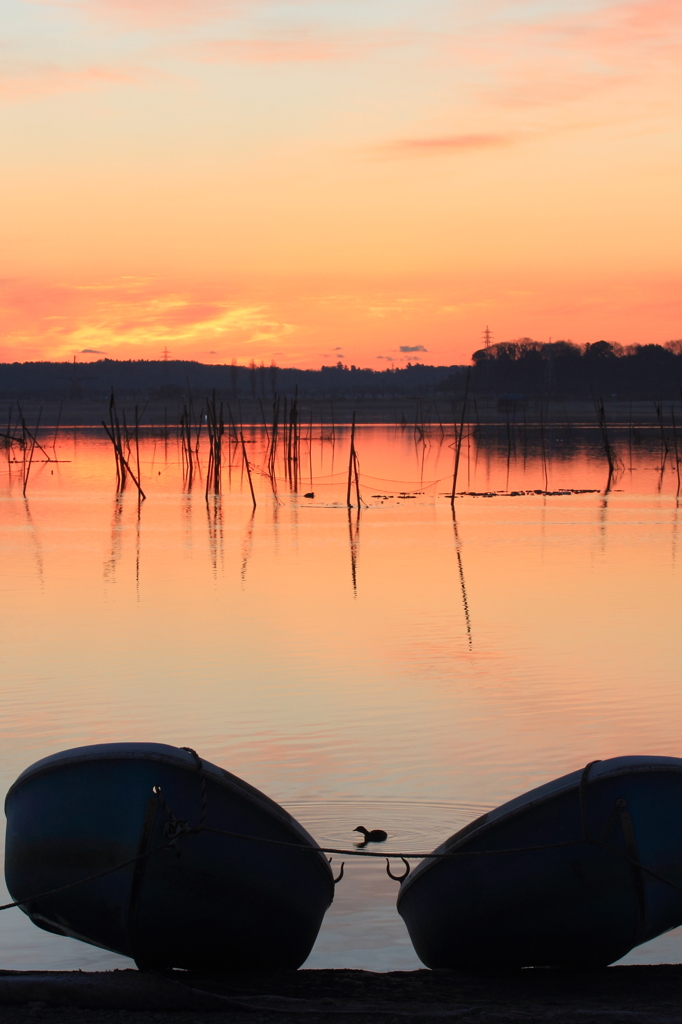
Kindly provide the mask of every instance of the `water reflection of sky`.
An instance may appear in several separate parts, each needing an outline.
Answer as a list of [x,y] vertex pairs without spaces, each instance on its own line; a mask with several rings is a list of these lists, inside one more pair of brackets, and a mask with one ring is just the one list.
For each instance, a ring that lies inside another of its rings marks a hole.
[[[145,438],[140,459],[147,500],[139,507],[133,490],[116,497],[113,459],[108,446],[87,431],[61,431],[56,450],[61,462],[33,466],[26,502],[22,497],[20,466],[5,465],[0,486],[0,540],[5,642],[2,651],[3,742],[0,763],[5,790],[24,766],[52,751],[84,743],[128,739],[187,744],[261,788],[291,809],[319,840],[348,844],[355,824],[385,828],[410,848],[431,847],[485,808],[596,758],[625,753],[681,753],[680,598],[677,479],[669,456],[663,473],[656,435],[615,438],[622,466],[605,495],[606,463],[595,437],[559,436],[543,452],[536,437],[465,439],[457,488],[498,496],[457,498],[455,523],[447,496],[453,469],[452,440],[435,429],[425,445],[410,429],[358,428],[363,511],[345,509],[348,431],[337,428],[334,444],[326,430],[301,448],[299,495],[279,476],[276,499],[265,471],[264,437],[256,431],[246,437],[258,503],[254,513],[240,455],[234,445],[223,473],[224,495],[207,501],[200,474],[188,492],[175,439]],[[387,878],[381,861],[350,864],[311,960],[313,966],[410,967],[417,963],[393,904],[398,886]],[[92,966],[124,960],[38,931],[17,910],[0,914],[0,940],[4,966]],[[655,945],[652,958],[681,959],[673,932]],[[558,495],[498,492],[572,489],[586,493]]]

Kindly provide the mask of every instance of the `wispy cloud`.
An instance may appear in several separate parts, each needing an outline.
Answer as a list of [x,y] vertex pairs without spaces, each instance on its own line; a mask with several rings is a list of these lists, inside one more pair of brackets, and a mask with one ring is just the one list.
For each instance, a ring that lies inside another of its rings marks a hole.
[[[222,17],[240,11],[244,5],[237,0],[81,0],[76,4],[82,11],[95,16],[109,16],[121,21],[142,25],[167,25],[179,22],[188,22],[195,23],[218,17]],[[53,6],[62,6],[63,0],[40,0]]]
[[657,52],[665,51],[671,46],[679,46],[682,27],[682,8],[676,0],[635,0],[635,2],[619,2],[576,15],[558,15],[538,24],[537,30],[543,37],[552,36],[558,42],[582,49],[598,49],[603,53],[627,50],[631,53],[633,45],[638,48],[653,46]]
[[218,39],[204,41],[193,45],[188,52],[196,59],[212,63],[227,63],[232,62],[253,63],[312,62],[345,60],[360,57],[377,50],[397,47],[408,43],[411,37],[401,32],[337,32],[330,34],[323,34],[311,29],[301,28],[295,32],[289,31],[266,37]]
[[53,358],[70,358],[73,353],[131,358],[159,354],[166,345],[177,353],[207,349],[205,344],[237,344],[247,351],[264,346],[269,349],[273,341],[290,337],[296,330],[295,325],[275,316],[265,303],[230,303],[204,300],[189,293],[160,288],[152,281],[145,285],[135,279],[91,288],[70,285],[45,289],[38,287],[25,288],[19,283],[6,289],[3,350],[31,350],[36,346],[51,353]]
[[632,2],[619,2],[573,13],[564,11],[547,15],[532,22],[512,23],[487,42],[498,61],[488,84],[479,88],[480,97],[504,108],[533,108],[571,106],[590,103],[624,89],[637,89],[637,102],[620,110],[620,117],[635,114],[650,94],[660,94],[660,81],[671,74],[678,78],[682,69],[682,6],[675,0],[636,0]]
[[213,63],[227,63],[232,62],[262,64],[289,62],[311,62],[343,59],[351,55],[352,51],[337,40],[304,39],[297,40],[257,39],[240,39],[209,41],[198,45],[193,49],[193,54],[196,58]]
[[386,155],[403,156],[434,155],[452,153],[460,153],[469,151],[502,147],[511,145],[514,140],[511,136],[492,133],[468,133],[428,137],[418,137],[393,140],[376,147],[375,152]]
[[81,69],[68,69],[48,64],[27,63],[6,66],[0,70],[0,99],[7,101],[14,101],[67,92],[80,92],[114,84],[134,83],[138,78],[132,73],[105,67],[92,67]]

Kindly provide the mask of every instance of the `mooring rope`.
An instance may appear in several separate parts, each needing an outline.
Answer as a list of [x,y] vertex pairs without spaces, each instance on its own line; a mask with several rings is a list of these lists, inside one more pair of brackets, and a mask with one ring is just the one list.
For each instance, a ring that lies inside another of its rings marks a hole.
[[206,817],[207,809],[207,793],[205,773],[202,760],[194,749],[187,746],[181,748],[191,754],[194,760],[200,776],[200,798],[201,802],[200,809],[199,827],[203,826]]
[[204,832],[265,844],[292,848],[307,852],[326,853],[381,858],[388,860],[392,858],[405,860],[416,859],[444,860],[453,858],[506,855],[541,851],[581,845],[600,846],[616,854],[657,880],[682,893],[682,887],[642,864],[626,853],[601,840],[593,839],[570,840],[551,844],[495,850],[463,851],[457,850],[445,853],[390,852],[385,853],[314,846],[270,839],[202,826],[195,828],[188,827],[168,842],[118,864],[70,883],[0,906],[0,911],[11,909],[57,894],[98,879],[122,869],[154,854],[174,847],[179,838],[188,837]]
[[166,843],[161,846],[152,849],[111,867],[73,882],[55,888],[17,901],[0,906],[0,911],[22,906],[29,903],[73,888],[95,880],[122,869],[156,853],[171,847],[173,843]]
[[416,859],[449,859],[455,857],[470,857],[531,852],[552,849],[566,846],[581,845],[586,841],[582,839],[565,841],[558,843],[508,849],[472,851],[453,851],[444,853],[426,852],[414,852],[374,851],[313,846],[285,841],[271,839],[203,826],[205,827],[195,830],[189,829],[187,835],[200,831],[272,845],[342,855],[379,858]]
[[[642,864],[638,858],[607,843],[605,839],[616,816],[626,805],[625,800],[618,800],[598,838],[591,837],[587,825],[585,796],[590,770],[597,761],[590,762],[583,771],[578,789],[583,837],[579,839],[530,846],[485,850],[453,850],[442,853],[430,852],[385,852],[325,847],[249,835],[237,832],[209,827],[204,824],[207,808],[205,775],[202,760],[192,748],[182,747],[192,755],[201,778],[201,805],[199,825],[192,827],[186,821],[175,816],[163,797],[160,786],[154,786],[153,791],[168,817],[164,830],[167,842],[120,863],[76,881],[0,906],[0,911],[22,906],[57,894],[106,876],[162,851],[177,847],[178,840],[204,833],[268,845],[301,850],[307,852],[386,859],[389,876],[400,881],[410,872],[408,861],[412,859],[437,861],[450,859],[521,854],[585,845],[601,847],[628,861],[631,865],[660,882],[682,894],[682,887]],[[393,876],[390,871],[390,858],[403,860],[409,870],[404,876]]]

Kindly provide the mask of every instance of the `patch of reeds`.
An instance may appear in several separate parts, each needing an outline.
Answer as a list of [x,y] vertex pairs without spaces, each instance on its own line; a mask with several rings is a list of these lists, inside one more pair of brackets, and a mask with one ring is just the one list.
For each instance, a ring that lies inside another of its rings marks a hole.
[[[21,435],[18,446],[22,449],[23,455],[22,471],[23,477],[23,494],[25,496],[32,465],[35,460],[35,452],[37,448],[44,457],[43,461],[49,463],[58,461],[55,457],[51,456],[38,440],[38,436],[42,414],[42,406],[39,410],[35,429],[31,430],[26,423],[21,406],[17,402],[17,412],[19,424],[21,428]],[[9,432],[11,433],[12,428],[10,423]]]
[[221,494],[222,445],[222,441],[225,430],[223,415],[223,406],[222,402],[217,407],[215,391],[213,391],[211,399],[207,400],[206,407],[206,422],[209,446],[208,462],[206,476],[206,498],[210,493]]
[[131,451],[130,446],[131,435],[128,430],[125,419],[125,412],[122,413],[123,424],[119,417],[113,389],[112,389],[109,405],[109,425],[103,419],[102,424],[112,444],[115,456],[117,480],[117,491],[122,492],[125,488],[128,477],[132,480],[137,490],[139,500],[145,500],[146,496],[140,485],[139,434],[139,417],[137,407],[135,413],[135,424],[132,434],[136,452],[137,477],[131,467],[129,461]]
[[285,398],[284,437],[285,471],[289,484],[294,492],[298,490],[300,466],[300,422],[298,398],[296,390],[289,412],[288,420],[286,414],[286,400]]
[[276,394],[273,399],[272,412],[272,421],[271,430],[268,435],[268,445],[266,457],[266,472],[271,484],[274,497],[278,501],[277,492],[277,455],[280,427],[280,397]]
[[[25,497],[34,457],[35,449],[37,446],[41,448],[46,457],[47,461],[51,461],[40,445],[38,445],[37,438],[42,412],[42,407],[39,412],[35,432],[31,432],[27,426],[22,412],[20,407],[18,406],[23,438],[22,450],[24,455],[22,469],[23,485],[22,492]],[[26,457],[28,449],[28,458]]]
[[192,425],[190,411],[185,403],[181,414],[178,427],[181,444],[181,448],[183,471],[183,475],[188,487],[191,487],[195,469],[195,450],[192,439]]

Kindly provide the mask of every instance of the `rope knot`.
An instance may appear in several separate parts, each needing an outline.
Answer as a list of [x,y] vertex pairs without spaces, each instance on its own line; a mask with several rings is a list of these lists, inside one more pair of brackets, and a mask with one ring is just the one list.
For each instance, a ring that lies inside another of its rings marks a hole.
[[168,847],[174,848],[178,856],[180,856],[180,850],[177,846],[178,840],[184,836],[189,835],[192,831],[187,821],[176,817],[164,799],[160,785],[152,786],[153,792],[159,801],[167,816],[167,820],[164,827],[164,834],[168,842]]
[[171,817],[166,823],[164,829],[164,834],[167,839],[170,846],[174,846],[181,837],[189,834],[191,830],[187,822],[181,819]]

